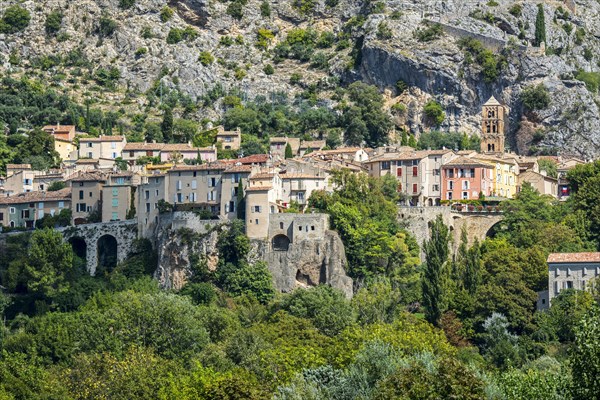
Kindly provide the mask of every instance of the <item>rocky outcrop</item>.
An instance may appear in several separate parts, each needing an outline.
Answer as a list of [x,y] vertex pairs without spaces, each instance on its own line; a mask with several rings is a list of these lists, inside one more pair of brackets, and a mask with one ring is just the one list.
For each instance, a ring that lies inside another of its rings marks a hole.
[[290,244],[287,251],[273,251],[268,241],[252,240],[254,257],[266,261],[274,279],[276,287],[283,292],[289,292],[298,287],[310,287],[322,284],[328,284],[335,288],[342,290],[347,297],[352,297],[353,291],[353,281],[345,272],[347,264],[344,246],[337,232],[331,231],[326,231],[324,237],[320,240],[301,240]]
[[[288,292],[298,287],[309,287],[321,284],[328,284],[343,291],[348,298],[353,295],[353,281],[344,273],[347,264],[344,246],[338,234],[333,231],[326,231],[324,235],[317,239],[298,240],[290,244],[287,251],[273,251],[269,241],[251,240],[252,250],[249,256],[249,262],[265,261],[273,277],[275,287],[282,292]],[[219,258],[217,244],[219,233],[228,227],[226,222],[201,220],[196,214],[188,212],[176,212],[162,217],[156,232],[156,246],[158,253],[158,267],[154,276],[160,283],[161,287],[169,289],[181,289],[197,269],[207,268],[209,272],[216,270]]]

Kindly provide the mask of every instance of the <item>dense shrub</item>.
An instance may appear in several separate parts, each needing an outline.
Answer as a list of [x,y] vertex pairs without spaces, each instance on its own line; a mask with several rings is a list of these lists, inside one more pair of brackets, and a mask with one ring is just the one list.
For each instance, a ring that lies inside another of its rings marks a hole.
[[439,125],[443,122],[445,118],[445,114],[442,107],[437,101],[431,100],[424,107],[424,113],[427,120],[429,124],[435,125]]
[[443,30],[441,24],[435,24],[423,29],[417,29],[413,34],[416,39],[421,42],[429,42],[437,39],[442,36]]
[[130,8],[135,4],[136,0],[119,0],[119,7],[123,9],[128,9]]
[[7,7],[0,21],[0,33],[14,33],[22,31],[28,26],[31,18],[31,16],[28,10],[17,5],[13,5],[8,7]]
[[214,61],[214,57],[210,52],[206,51],[202,51],[199,56],[198,60],[202,65],[207,66],[213,63]]
[[579,71],[575,78],[585,83],[586,87],[590,92],[594,93],[598,93],[598,89],[600,88],[600,72],[591,72]]
[[62,11],[56,10],[48,14],[46,18],[45,25],[45,31],[49,34],[56,34],[60,30],[63,18]]
[[160,18],[162,22],[166,22],[170,20],[172,17],[174,13],[173,9],[172,9],[168,6],[166,6],[162,8],[160,12]]
[[549,105],[551,100],[548,89],[542,84],[532,85],[525,88],[521,94],[521,99],[525,108],[532,111],[546,109]]
[[98,32],[101,38],[102,37],[107,37],[112,35],[117,28],[117,24],[116,22],[105,15],[104,15],[100,18],[99,23]]
[[506,60],[500,55],[498,55],[489,50],[484,48],[483,44],[478,40],[471,38],[463,38],[458,42],[459,46],[465,53],[465,61],[466,65],[476,62],[481,69],[485,82],[488,83],[495,81],[506,64]]

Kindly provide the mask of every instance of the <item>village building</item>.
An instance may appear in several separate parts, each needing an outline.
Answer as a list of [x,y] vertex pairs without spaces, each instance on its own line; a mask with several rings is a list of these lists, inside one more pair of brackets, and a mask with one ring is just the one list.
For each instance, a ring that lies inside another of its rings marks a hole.
[[143,157],[160,157],[160,153],[165,144],[161,143],[157,143],[151,142],[152,143],[143,142],[137,143],[133,142],[131,143],[127,143],[124,147],[121,155],[122,159],[126,161],[131,164],[133,164],[139,159]]
[[600,274],[600,252],[583,252],[581,253],[553,253],[549,255],[547,260],[548,268],[548,290],[543,292],[538,293],[538,309],[548,309],[552,301],[562,290],[570,289],[585,290],[590,289],[590,285]]
[[298,150],[300,158],[306,154],[309,154],[313,152],[322,150],[325,146],[326,144],[325,140],[317,140],[313,141],[302,141],[300,145]]
[[519,173],[519,165],[515,159],[511,157],[506,157],[502,154],[497,154],[493,155],[487,154],[479,154],[472,157],[474,159],[488,164],[494,167],[492,187],[492,196],[501,199],[511,199],[516,195],[518,182],[517,177]]
[[270,155],[276,160],[281,160],[285,159],[285,150],[287,145],[289,144],[292,151],[292,155],[295,156],[297,155],[300,147],[300,139],[298,138],[278,137],[270,138],[270,148],[269,146]]
[[217,161],[217,151],[214,146],[205,148],[195,147],[190,143],[185,143],[183,144],[164,144],[160,152],[160,162],[167,162],[178,163],[187,160],[197,160],[206,163]]
[[528,183],[542,195],[548,195],[558,199],[558,179],[548,176],[544,170],[540,173],[529,170],[530,171],[523,172],[518,175],[518,181],[517,192],[520,192],[521,188],[522,188],[524,183]]
[[54,137],[55,140],[59,139],[66,141],[71,142],[75,139],[76,133],[76,126],[72,125],[62,125],[59,124],[55,125],[49,125],[42,127],[43,131]]
[[236,130],[232,131],[226,131],[223,126],[217,126],[216,142],[221,143],[222,149],[227,150],[239,150],[241,143],[241,132],[240,128],[236,128]]
[[89,138],[79,138],[79,158],[98,159],[102,159],[113,160],[121,156],[127,142],[125,136],[112,136],[100,135],[99,137]]
[[282,196],[282,183],[279,174],[275,172],[259,172],[249,177],[249,184],[246,190],[246,233],[249,238],[266,238],[268,233],[270,214],[275,214],[280,212],[280,208],[283,208],[280,200]]
[[494,167],[487,163],[463,156],[460,156],[442,166],[442,199],[447,201],[460,200],[479,200],[481,195],[488,197],[492,194]]
[[71,191],[72,209],[72,217],[74,225],[92,222],[100,222],[102,218],[102,188],[106,181],[105,176],[98,172],[81,172],[70,178],[68,182]]
[[129,172],[112,173],[106,177],[106,181],[102,188],[101,200],[102,214],[101,222],[120,221],[133,218],[134,214],[134,207],[137,205],[134,174]]
[[5,227],[34,228],[36,222],[47,215],[53,216],[59,213],[64,209],[69,209],[71,201],[71,191],[68,187],[57,191],[47,192],[27,192],[15,194],[7,197],[0,197],[0,224]]

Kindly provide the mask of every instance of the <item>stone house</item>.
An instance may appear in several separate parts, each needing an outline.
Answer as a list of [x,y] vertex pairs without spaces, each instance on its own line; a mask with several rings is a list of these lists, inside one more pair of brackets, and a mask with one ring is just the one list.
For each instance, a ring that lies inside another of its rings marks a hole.
[[55,140],[59,139],[65,141],[71,142],[75,139],[76,133],[76,126],[72,125],[62,125],[59,124],[55,125],[49,125],[42,127],[43,131],[54,137]]
[[132,205],[137,205],[136,196],[137,192],[135,189],[133,174],[128,172],[108,174],[106,182],[102,187],[102,191],[101,195],[102,201],[102,222],[117,221],[121,221],[126,220],[131,210]]
[[246,233],[249,238],[254,239],[264,239],[268,237],[270,215],[278,213],[282,207],[280,200],[282,196],[282,183],[278,173],[271,172],[252,174],[249,179],[249,184],[246,193]]
[[224,170],[222,175],[221,188],[220,205],[221,215],[229,220],[237,218],[238,208],[238,192],[240,188],[245,189],[248,185],[248,180],[251,173],[257,173],[259,169],[259,166],[243,165],[233,165]]
[[518,183],[517,192],[521,192],[520,191],[524,183],[529,183],[541,194],[545,195],[549,195],[555,198],[559,197],[558,196],[558,179],[547,176],[544,170],[540,173],[529,170],[530,171],[523,172],[518,175]]
[[220,163],[213,163],[190,166],[185,165],[177,166],[167,171],[169,177],[168,181],[167,192],[169,196],[166,200],[174,205],[177,210],[190,209],[207,212],[214,216],[220,215],[222,173],[226,168],[226,164]]
[[553,253],[549,255],[547,260],[548,266],[548,291],[539,293],[538,308],[544,309],[549,307],[553,298],[557,296],[563,289],[572,289],[585,290],[590,288],[591,281],[596,279],[600,274],[600,252],[584,252],[580,253]]
[[285,159],[285,149],[288,143],[290,145],[293,156],[297,155],[300,147],[300,139],[298,138],[278,137],[270,138],[270,143],[269,150],[272,157],[276,160],[281,160]]
[[161,162],[180,162],[184,160],[196,160],[199,156],[203,163],[213,162],[217,160],[217,151],[215,146],[203,148],[195,147],[190,143],[185,143],[183,144],[164,144],[160,152],[160,158]]
[[121,156],[123,150],[127,144],[125,136],[112,136],[100,135],[99,137],[91,138],[79,138],[79,158],[100,159],[104,159],[113,160]]
[[308,153],[310,153],[309,154],[313,152],[322,150],[326,145],[326,141],[324,140],[317,140],[315,141],[302,141],[298,150],[299,154],[301,157]]
[[234,131],[225,131],[223,126],[217,126],[216,143],[222,143],[222,149],[227,150],[238,150],[241,145],[241,131],[239,127]]
[[167,201],[169,197],[167,192],[169,176],[166,172],[156,172],[154,174],[142,177],[142,182],[137,191],[138,193],[137,197],[138,203],[137,209],[138,229],[142,237],[150,237],[159,223],[159,200]]
[[281,199],[283,207],[288,207],[291,202],[296,202],[303,208],[308,205],[308,201],[313,191],[325,189],[329,188],[328,177],[323,171],[319,174],[303,173],[296,173],[292,172],[290,173],[280,174],[282,185],[282,195]]
[[73,162],[77,160],[78,152],[77,147],[73,141],[60,138],[61,137],[55,137],[54,142],[54,150],[58,153],[60,157],[63,162]]
[[131,164],[134,164],[137,159],[141,157],[159,157],[162,149],[164,145],[163,143],[151,143],[143,142],[141,143],[128,143],[125,145],[121,154],[122,159],[126,161]]
[[442,166],[442,199],[451,201],[454,200],[474,200],[479,199],[480,192],[487,197],[491,195],[493,184],[494,167],[487,163],[463,156],[460,156]]
[[35,190],[34,185],[34,178],[36,173],[30,164],[6,164],[6,177],[3,185],[4,189],[4,193],[8,195],[26,192],[30,192]]
[[318,158],[322,160],[340,159],[343,160],[359,162],[359,163],[367,161],[369,157],[368,153],[362,148],[356,147],[351,147],[345,148],[344,147],[331,150],[321,150],[310,153],[306,156],[313,158]]
[[67,180],[71,191],[72,207],[72,216],[74,225],[90,222],[90,219],[100,221],[102,218],[102,210],[103,192],[102,188],[106,181],[106,177],[102,174],[98,172],[81,172]]
[[0,225],[7,227],[20,227],[33,228],[36,221],[42,218],[46,215],[54,215],[59,213],[64,209],[70,208],[71,200],[71,192],[69,188],[65,188],[58,191],[48,192],[29,192],[21,193],[6,197],[0,197]]

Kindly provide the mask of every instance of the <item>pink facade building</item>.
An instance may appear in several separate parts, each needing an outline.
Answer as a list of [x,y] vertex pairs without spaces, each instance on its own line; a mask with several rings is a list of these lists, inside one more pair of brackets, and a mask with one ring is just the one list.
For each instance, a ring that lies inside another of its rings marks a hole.
[[462,156],[453,160],[442,166],[442,200],[474,200],[479,199],[481,193],[485,196],[490,196],[493,188],[493,175],[494,169],[492,165],[487,164]]

